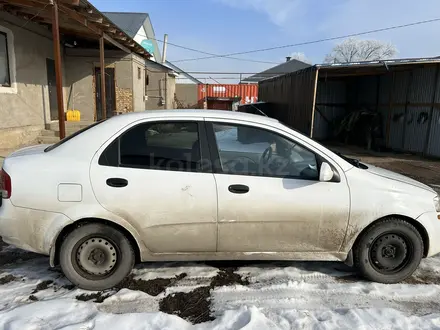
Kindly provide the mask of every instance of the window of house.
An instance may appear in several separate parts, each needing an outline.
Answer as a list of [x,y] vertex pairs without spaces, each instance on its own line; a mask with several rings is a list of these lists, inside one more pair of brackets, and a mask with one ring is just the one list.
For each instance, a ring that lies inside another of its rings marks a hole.
[[[118,140],[111,144],[101,156],[99,163],[103,165],[153,169],[190,172],[199,170],[201,161],[201,157],[198,126],[197,122],[162,122],[158,123],[147,123],[138,125],[125,132]],[[115,154],[119,142],[119,164],[115,164]]]
[[139,66],[137,69],[138,78],[140,81],[141,77],[141,69]]
[[223,173],[232,174],[265,176],[272,177],[294,178],[310,180],[319,180],[319,175],[318,162],[315,154],[294,142],[282,136],[270,131],[254,127],[231,124],[214,124],[213,127],[219,153],[220,165]]
[[11,87],[10,74],[9,59],[7,34],[3,32],[0,32],[0,86],[5,87]]

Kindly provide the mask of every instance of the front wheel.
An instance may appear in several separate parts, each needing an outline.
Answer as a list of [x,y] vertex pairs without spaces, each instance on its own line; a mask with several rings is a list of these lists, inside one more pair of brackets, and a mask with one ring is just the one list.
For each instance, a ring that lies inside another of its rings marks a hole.
[[404,280],[411,276],[418,267],[423,256],[424,249],[422,237],[415,227],[409,223],[403,220],[393,218],[381,221],[368,228],[362,235],[354,248],[354,260],[356,268],[361,272],[364,277],[373,281],[387,284],[396,283]]
[[97,223],[92,223],[80,226],[67,235],[61,246],[60,253],[60,265],[66,277],[74,284],[83,289],[90,290],[102,290],[110,288],[116,285],[126,277],[131,271],[134,265],[135,259],[133,248],[130,242],[125,235],[113,227]]

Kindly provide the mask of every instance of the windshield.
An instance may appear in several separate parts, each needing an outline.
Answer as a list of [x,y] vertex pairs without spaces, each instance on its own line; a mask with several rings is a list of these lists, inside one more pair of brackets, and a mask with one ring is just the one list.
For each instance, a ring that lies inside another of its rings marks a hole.
[[45,152],[49,152],[55,149],[61,145],[77,136],[90,129],[96,126],[105,121],[106,120],[101,120],[81,129],[74,133],[68,136],[56,143],[47,147],[44,151]]

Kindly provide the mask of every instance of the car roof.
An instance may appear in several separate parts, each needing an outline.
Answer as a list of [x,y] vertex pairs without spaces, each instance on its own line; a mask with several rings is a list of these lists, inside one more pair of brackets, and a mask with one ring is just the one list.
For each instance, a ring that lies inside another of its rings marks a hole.
[[229,119],[243,120],[256,121],[263,123],[278,123],[279,121],[275,119],[265,116],[252,114],[241,112],[222,110],[213,110],[191,109],[175,109],[173,110],[150,110],[138,112],[133,112],[117,116],[111,118],[111,120],[125,120],[129,119],[134,121],[146,118],[161,117],[165,118],[182,117],[202,117],[206,118]]

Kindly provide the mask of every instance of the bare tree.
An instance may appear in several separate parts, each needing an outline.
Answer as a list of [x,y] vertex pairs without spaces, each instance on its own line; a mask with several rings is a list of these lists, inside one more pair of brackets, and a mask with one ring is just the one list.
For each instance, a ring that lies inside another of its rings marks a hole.
[[348,38],[333,48],[330,54],[327,54],[325,58],[325,63],[342,63],[362,61],[372,61],[391,58],[397,53],[397,49],[393,44],[375,40],[362,40],[354,38]]

